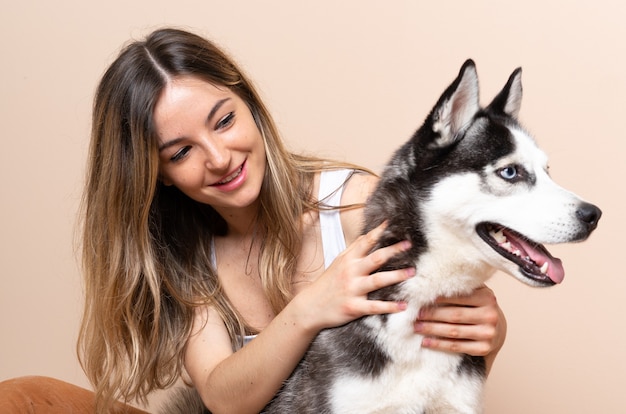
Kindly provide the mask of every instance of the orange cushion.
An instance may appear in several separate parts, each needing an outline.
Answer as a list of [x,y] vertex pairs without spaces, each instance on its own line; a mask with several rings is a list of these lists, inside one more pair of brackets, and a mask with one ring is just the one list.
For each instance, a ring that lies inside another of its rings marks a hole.
[[[88,390],[69,383],[52,378],[40,376],[26,376],[7,380],[0,383],[0,413],[7,414],[72,414],[87,413],[91,414],[95,413],[94,402],[94,393]],[[148,414],[132,406],[118,403],[110,413],[114,414]]]

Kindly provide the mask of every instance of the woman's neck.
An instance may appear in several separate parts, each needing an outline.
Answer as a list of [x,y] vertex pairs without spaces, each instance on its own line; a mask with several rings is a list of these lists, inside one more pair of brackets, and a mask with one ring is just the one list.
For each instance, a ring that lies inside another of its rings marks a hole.
[[218,213],[223,218],[227,225],[227,230],[226,237],[233,238],[248,238],[252,236],[258,226],[259,208],[257,204],[243,208],[233,209],[224,209],[214,208]]

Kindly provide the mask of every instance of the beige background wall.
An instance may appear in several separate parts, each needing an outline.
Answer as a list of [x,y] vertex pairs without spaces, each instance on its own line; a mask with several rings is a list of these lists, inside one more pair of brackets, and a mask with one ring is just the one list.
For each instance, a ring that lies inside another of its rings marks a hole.
[[467,56],[476,60],[485,101],[496,93],[516,66],[523,65],[525,94],[521,117],[551,157],[551,171],[556,180],[604,208],[600,229],[585,244],[553,248],[566,264],[567,276],[561,287],[537,291],[499,274],[491,283],[509,320],[508,340],[488,381],[487,413],[625,413],[626,331],[624,296],[626,292],[622,235],[626,232],[623,207],[626,200],[624,186],[626,66],[626,8],[621,1],[543,0],[505,1],[328,1],[163,1],[157,0],[90,2],[74,0],[3,2],[0,17],[0,338],[0,379],[32,374],[49,375],[82,385],[87,385],[74,353],[81,299],[81,283],[72,244],[75,215],[79,199],[90,125],[90,106],[96,82],[124,42],[165,24],[189,28],[208,36],[225,46],[256,80],[291,147],[344,159],[379,169],[391,153],[416,128]]

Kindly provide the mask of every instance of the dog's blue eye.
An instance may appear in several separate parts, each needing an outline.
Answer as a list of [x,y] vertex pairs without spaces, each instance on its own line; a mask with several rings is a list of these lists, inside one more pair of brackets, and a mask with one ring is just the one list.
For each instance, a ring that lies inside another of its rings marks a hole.
[[502,168],[499,172],[500,175],[503,179],[508,180],[512,180],[516,178],[518,174],[517,168],[514,166],[508,166],[504,168]]

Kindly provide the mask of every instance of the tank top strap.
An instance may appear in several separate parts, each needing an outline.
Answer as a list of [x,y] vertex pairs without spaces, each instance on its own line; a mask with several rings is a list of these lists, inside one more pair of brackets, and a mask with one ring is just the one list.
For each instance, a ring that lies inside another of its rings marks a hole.
[[[328,268],[335,258],[346,248],[346,244],[339,210],[321,210],[319,213],[320,226],[324,256],[325,268]],[[332,170],[322,171],[320,175],[320,183],[319,187],[318,200],[326,206],[337,207],[341,205],[341,199],[344,187],[346,181],[353,171],[348,169],[341,169],[339,170]]]

